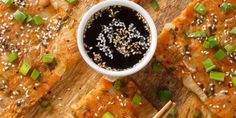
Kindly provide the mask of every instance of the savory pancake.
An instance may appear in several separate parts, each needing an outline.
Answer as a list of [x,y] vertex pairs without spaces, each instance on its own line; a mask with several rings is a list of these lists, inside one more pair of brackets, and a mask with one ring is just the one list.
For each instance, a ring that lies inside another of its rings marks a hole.
[[156,110],[142,95],[134,83],[127,79],[118,80],[113,83],[108,81],[104,79],[100,79],[99,83],[97,83],[96,87],[92,90],[85,96],[80,99],[77,104],[73,106],[73,115],[78,118],[87,118],[98,117],[98,118],[102,117],[107,118],[106,115],[107,115],[111,116],[109,118],[112,116],[118,118],[146,118],[153,117],[156,112]]
[[171,72],[177,77],[183,80],[184,85],[192,91],[196,93],[212,113],[217,115],[219,117],[236,117],[236,108],[235,104],[236,94],[236,77],[236,40],[235,42],[236,34],[236,17],[235,10],[236,0],[195,0],[188,5],[188,6],[179,17],[178,17],[169,24],[167,24],[161,34],[159,35],[158,46],[156,53],[156,58]]
[[[51,0],[16,0],[13,3],[4,1],[0,3],[0,19],[1,17],[0,26],[1,30],[0,35],[0,69],[0,117],[10,118],[15,117],[19,117],[25,113],[27,109],[33,105],[44,95],[49,91],[52,86],[56,83],[69,67],[76,63],[78,53],[77,49],[75,31],[77,22],[68,16],[69,11],[59,9],[58,4],[51,4]],[[65,6],[69,4],[66,1]]]

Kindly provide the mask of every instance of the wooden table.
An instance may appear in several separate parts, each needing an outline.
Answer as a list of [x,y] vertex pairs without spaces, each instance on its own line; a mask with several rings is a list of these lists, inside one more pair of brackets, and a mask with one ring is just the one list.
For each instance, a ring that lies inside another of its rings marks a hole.
[[[79,61],[75,66],[71,68],[68,72],[70,76],[63,76],[60,82],[57,83],[50,92],[44,99],[48,99],[51,103],[53,108],[51,112],[46,112],[42,110],[37,103],[28,114],[27,117],[34,118],[67,118],[70,108],[73,103],[77,101],[84,95],[94,87],[94,83],[96,83],[102,75],[96,72],[89,67],[83,60],[80,55],[78,55]],[[164,69],[163,72],[159,74],[152,72],[151,67],[152,62],[156,59],[153,59],[147,67],[141,71],[134,75],[130,77],[140,88],[147,99],[159,110],[165,103],[159,101],[157,94],[159,88],[168,88],[173,92],[172,100],[177,103],[178,113],[178,117],[183,118],[192,117],[192,114],[188,114],[201,105],[201,104],[197,97],[193,94],[183,87],[182,82],[176,79],[166,71]],[[168,23],[181,13],[181,12],[187,5],[191,0],[158,0],[160,6],[160,10],[153,10],[150,4],[151,0],[141,0],[140,5],[142,6],[150,13],[154,20],[158,29],[159,34],[160,33],[165,23]],[[96,4],[96,0],[81,0],[77,7],[76,14],[78,18],[76,19],[80,19],[81,17],[92,5]]]

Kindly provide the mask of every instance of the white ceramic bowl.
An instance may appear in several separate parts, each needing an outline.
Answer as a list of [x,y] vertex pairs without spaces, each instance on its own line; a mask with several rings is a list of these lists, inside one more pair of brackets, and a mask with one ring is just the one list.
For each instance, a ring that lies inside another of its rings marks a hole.
[[[89,10],[85,14],[82,19],[80,23],[79,27],[77,31],[77,39],[78,47],[82,56],[88,65],[90,66],[97,71],[105,75],[112,77],[121,77],[133,74],[137,72],[146,66],[152,58],[155,52],[157,45],[157,30],[155,24],[153,20],[147,11],[137,4],[128,0],[108,0],[101,2],[94,6]],[[83,40],[84,30],[88,21],[94,14],[102,9],[114,5],[119,5],[127,7],[137,11],[138,12],[145,18],[150,28],[151,34],[151,44],[149,49],[147,50],[146,55],[147,56],[143,57],[142,61],[137,64],[132,68],[126,70],[120,71],[112,71],[104,69],[97,65],[93,61],[88,55],[85,48],[84,49],[84,44]]]

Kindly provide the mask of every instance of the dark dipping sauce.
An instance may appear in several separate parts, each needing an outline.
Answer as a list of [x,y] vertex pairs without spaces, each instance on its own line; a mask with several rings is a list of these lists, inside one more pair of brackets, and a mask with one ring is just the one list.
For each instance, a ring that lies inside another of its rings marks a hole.
[[84,45],[87,52],[89,56],[96,64],[105,69],[110,70],[120,71],[128,69],[133,67],[141,61],[145,55],[150,46],[150,28],[145,20],[141,14],[134,10],[130,8],[122,6],[110,6],[99,11],[94,14],[90,19],[87,24],[85,29],[83,39],[84,37]]

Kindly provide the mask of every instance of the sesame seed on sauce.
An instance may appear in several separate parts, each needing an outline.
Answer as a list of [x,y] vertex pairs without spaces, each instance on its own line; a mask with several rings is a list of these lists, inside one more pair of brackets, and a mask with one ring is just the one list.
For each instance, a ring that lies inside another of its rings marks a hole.
[[[150,46],[150,31],[149,27],[143,17],[138,12],[126,7],[120,6],[112,6],[104,9],[94,14],[86,26],[84,36],[83,35],[85,44],[84,45],[86,49],[88,54],[96,64],[103,68],[110,70],[122,70],[130,68],[134,66],[142,60]],[[118,66],[117,63],[121,63]]]

